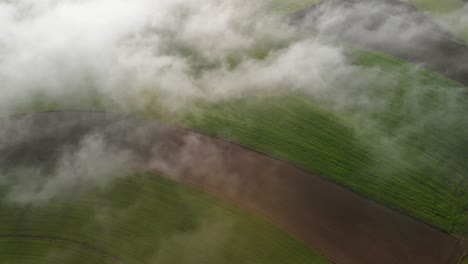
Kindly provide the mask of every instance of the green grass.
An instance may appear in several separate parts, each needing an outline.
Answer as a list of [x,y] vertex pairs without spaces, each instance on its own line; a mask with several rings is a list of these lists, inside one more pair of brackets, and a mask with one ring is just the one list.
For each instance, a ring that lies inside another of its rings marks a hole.
[[[20,205],[3,199],[0,208],[0,234],[17,235],[46,236],[72,240],[90,245],[104,251],[126,263],[176,263],[180,264],[189,263],[266,263],[328,263],[325,259],[301,242],[264,220],[241,209],[221,202],[216,198],[176,183],[153,174],[133,174],[119,179],[106,189],[95,189],[78,191],[68,196],[60,196],[45,204]],[[87,251],[51,241],[44,241],[21,239],[0,239],[0,256],[0,263],[45,263],[47,257],[61,257],[67,261],[59,263],[105,263],[101,256],[97,256],[91,251]]]
[[101,255],[95,252],[84,249],[82,247],[75,245],[70,245],[65,243],[54,241],[40,240],[17,238],[0,238],[0,262],[4,264],[43,264],[56,263],[79,264],[94,264],[115,263],[112,259]]
[[438,21],[442,21],[443,23],[447,25],[463,40],[468,41],[468,25],[461,20],[463,15],[464,15],[462,10],[464,5],[463,0],[448,0],[444,1],[430,0],[408,0],[406,1],[412,4],[419,9],[425,12],[432,17]]
[[458,9],[462,7],[463,7],[463,1],[461,0],[446,0],[442,1],[434,0],[406,0],[406,2],[413,4],[413,5],[422,10],[427,11],[438,13],[450,12]]
[[[189,109],[191,113],[174,116],[159,106],[157,95],[145,94],[147,105],[131,105],[130,110],[141,115],[182,125],[237,142],[296,164],[353,190],[460,237],[468,237],[468,167],[466,163],[468,150],[468,97],[466,89],[459,89],[460,85],[435,73],[380,53],[356,52],[353,63],[364,68],[379,71],[374,80],[354,87],[347,94],[350,103],[339,104],[334,97],[342,92],[353,79],[337,80],[326,93],[292,92],[287,89],[272,95],[255,94],[251,97],[212,103],[201,102]],[[17,210],[0,209],[0,216],[10,220],[0,222],[3,231],[16,230],[29,233],[54,234],[61,225],[60,235],[87,242],[124,257],[128,263],[137,263],[153,258],[160,258],[158,263],[184,263],[185,259],[174,259],[186,255],[205,263],[312,263],[324,261],[303,245],[261,220],[225,205],[221,205],[211,198],[200,195],[187,199],[191,194],[182,195],[172,187],[157,187],[155,193],[146,189],[146,184],[136,184],[131,180],[120,184],[129,186],[105,198],[86,198],[70,205],[54,204],[51,209],[32,208],[20,216]],[[77,103],[36,97],[32,103],[17,109],[20,113],[41,110],[76,108],[85,109],[123,110],[99,97],[93,95]],[[205,254],[212,244],[200,245],[190,238],[220,232],[205,229],[228,221],[229,242],[213,255]],[[101,225],[87,217],[109,206],[105,211],[108,215],[119,215],[116,205],[126,210],[125,214],[139,217],[117,221],[111,225]],[[277,8],[287,13],[302,8],[306,2],[297,1]],[[190,220],[178,221],[187,217],[177,212],[185,212],[200,219],[212,219],[208,226]],[[253,51],[251,57],[262,59],[267,53],[268,47]],[[137,199],[138,207],[119,205]],[[365,96],[371,103],[360,105],[360,96]],[[145,239],[141,239],[118,231],[122,229]],[[162,255],[154,256],[154,252],[163,251]],[[95,238],[104,231],[107,236]],[[115,204],[99,204],[107,200]],[[163,186],[173,186],[161,180]],[[176,253],[181,248],[185,254]],[[274,47],[281,50],[283,44]]]
[[[310,92],[294,93],[285,89],[275,95],[254,94],[248,99],[235,99],[212,104],[202,102],[194,106],[188,106],[189,114],[175,116],[162,111],[157,102],[149,101],[149,105],[140,105],[132,111],[144,116],[182,125],[237,142],[289,161],[369,197],[453,234],[464,237],[468,236],[468,194],[466,194],[468,169],[466,164],[468,149],[468,121],[466,117],[468,110],[468,96],[465,88],[433,72],[380,53],[358,52],[353,56],[355,64],[361,66],[363,71],[354,76],[337,80],[326,92],[318,93]],[[72,108],[97,109],[119,109],[102,101],[90,100],[90,104]],[[34,110],[57,109],[67,109],[66,104],[34,103]],[[365,74],[367,70],[375,71],[373,79],[344,89],[348,84],[360,79],[359,74]],[[341,95],[344,103],[334,98]],[[359,103],[364,99],[368,101],[364,104]],[[28,112],[27,106],[21,111]],[[259,50],[256,54],[266,54]],[[315,90],[311,83],[310,91]]]
[[[401,0],[411,4],[419,9],[424,11],[428,11],[434,13],[445,13],[455,11],[463,7],[463,0],[446,0],[442,1],[438,0]],[[294,12],[305,8],[309,6],[320,2],[322,0],[292,0],[288,1],[276,0],[266,0],[272,6],[273,10],[275,10],[285,14]]]
[[307,7],[317,3],[321,1],[319,0],[291,0],[287,1],[279,0],[267,0],[268,4],[271,6],[272,10],[281,14],[287,14],[302,10],[303,9]]
[[[442,22],[450,27],[453,31],[453,32],[466,41],[468,41],[468,26],[460,21],[462,14],[462,9],[464,4],[462,0],[446,0],[442,1],[438,0],[401,0],[410,4],[432,17],[437,21]],[[286,15],[303,9],[304,8],[317,3],[322,0],[295,0],[291,1],[271,0],[267,0],[270,4],[272,10],[277,13]]]
[[468,257],[464,257],[466,258],[462,261],[462,264],[468,264]]
[[[341,106],[341,110],[335,110],[333,97],[344,90],[329,89],[330,96],[326,95],[285,93],[268,97],[253,95],[251,99],[241,99],[198,105],[199,111],[182,118],[182,122],[185,126],[237,142],[291,162],[365,195],[397,209],[453,234],[464,236],[468,235],[468,198],[466,194],[468,169],[466,163],[468,149],[467,92],[457,84],[425,69],[416,69],[411,65],[385,55],[376,53],[364,53],[356,59],[356,63],[370,67],[378,66],[381,73],[376,80],[348,95],[351,103]],[[369,96],[376,103],[364,106],[351,104],[356,101],[355,94]]]

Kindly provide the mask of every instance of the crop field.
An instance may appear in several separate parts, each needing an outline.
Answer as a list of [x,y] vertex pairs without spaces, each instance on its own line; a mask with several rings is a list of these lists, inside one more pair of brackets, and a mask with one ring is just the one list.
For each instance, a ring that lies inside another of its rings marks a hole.
[[19,263],[23,264],[32,263],[93,263],[115,263],[112,258],[108,258],[90,250],[84,249],[79,245],[70,244],[63,241],[57,241],[45,239],[33,238],[23,238],[6,237],[1,239],[0,244],[0,260],[3,263]]
[[[193,132],[160,124],[143,119],[101,112],[77,111],[61,111],[26,115],[6,121],[1,125],[14,133],[17,127],[27,130],[35,129],[35,138],[27,137],[2,150],[10,155],[0,160],[1,167],[6,167],[13,188],[5,190],[4,200],[34,207],[50,204],[48,193],[53,192],[52,186],[59,186],[70,180],[60,167],[50,173],[50,165],[39,167],[39,176],[30,180],[45,182],[36,193],[29,194],[21,182],[21,168],[7,164],[33,164],[41,160],[40,164],[63,164],[54,158],[63,145],[82,148],[79,152],[90,152],[88,143],[98,132],[116,154],[123,151],[135,157],[134,167],[151,171],[156,170],[176,181],[196,187],[258,213],[313,248],[317,249],[334,262],[360,263],[375,259],[390,263],[434,263],[438,259],[448,262],[459,259],[464,245],[443,232],[422,224],[416,220],[350,191],[311,173],[238,145]],[[110,211],[112,222],[123,228],[128,222],[118,222],[122,216],[126,220],[129,207],[134,208],[146,202],[137,201],[117,212]],[[80,197],[88,179],[84,177],[73,185],[71,197]],[[110,255],[93,241],[85,244],[89,248],[106,255]],[[58,200],[73,200],[68,195],[60,192],[55,195]],[[93,220],[105,217],[99,212],[86,214]],[[214,225],[209,215],[199,221],[210,226]],[[41,235],[24,235],[20,238],[55,238]],[[363,232],[354,222],[366,227],[367,232]],[[361,241],[359,246],[351,246],[354,239]],[[108,207],[97,203],[95,210]],[[72,173],[86,175],[86,170]],[[129,188],[130,193],[138,193],[135,189]],[[380,238],[377,242],[374,237],[377,232]],[[130,242],[126,239],[122,239],[122,245]],[[83,239],[79,237],[75,244],[79,244]],[[208,236],[203,239],[211,241],[212,237]],[[102,145],[99,140],[92,145]],[[339,215],[350,215],[345,219]],[[376,248],[369,253],[370,246]],[[18,177],[21,183],[14,183]],[[106,201],[106,197],[96,199]],[[392,251],[386,250],[391,245]],[[183,236],[195,235],[190,233]]]
[[[173,182],[154,174],[144,174],[138,173],[117,181],[107,190],[89,190],[67,200],[59,200],[51,202],[46,205],[17,207],[2,202],[0,217],[0,263],[7,263],[78,263],[191,263],[195,260],[204,263],[311,263],[328,263],[323,257],[309,249],[306,245],[290,236],[270,223],[240,209],[218,201],[213,197]],[[96,232],[102,235],[96,237]]]
[[[10,171],[3,170],[0,155],[0,263],[121,263],[176,264],[307,263],[374,263],[376,256],[383,256],[380,263],[393,263],[405,257],[397,240],[405,238],[405,234],[398,233],[392,223],[403,229],[415,226],[408,234],[408,248],[419,254],[430,247],[440,245],[441,256],[455,264],[468,264],[468,257],[461,263],[459,259],[468,239],[468,92],[465,81],[449,77],[463,75],[462,71],[437,72],[431,65],[395,57],[374,49],[335,39],[326,43],[342,50],[348,67],[338,74],[316,78],[317,82],[304,84],[299,80],[301,88],[283,86],[282,79],[270,89],[248,89],[221,99],[197,98],[185,103],[183,108],[175,110],[163,104],[164,96],[148,89],[132,95],[122,104],[100,92],[90,92],[81,97],[48,96],[39,92],[15,105],[13,111],[0,113],[3,118],[10,115],[59,110],[94,110],[118,113],[127,113],[195,133],[235,145],[212,160],[207,158],[214,153],[207,142],[205,150],[189,152],[198,158],[170,155],[172,145],[161,150],[171,159],[177,157],[182,165],[175,170],[160,162],[150,165],[150,170],[136,166],[116,176],[104,187],[79,188],[66,195],[24,203],[11,200],[7,193],[22,190],[5,186]],[[271,63],[271,58],[294,48],[297,40],[281,39],[277,42],[263,42],[238,57],[230,57],[223,70],[235,69],[245,61],[251,66]],[[411,4],[437,19],[454,18],[464,5],[462,1],[407,0]],[[321,0],[268,1],[268,11],[285,17],[319,2]],[[336,187],[336,201],[318,190],[309,196],[298,183],[302,177]],[[227,188],[222,181],[209,182],[213,174],[226,181],[233,175],[250,179],[242,190]],[[375,244],[376,248],[366,256],[367,249],[345,250],[353,235],[364,245],[373,239],[385,238]],[[465,27],[448,22],[457,36],[465,40]],[[217,66],[203,63],[192,69],[196,75]],[[184,59],[191,60],[197,56],[196,50],[183,47]],[[0,132],[0,154],[15,156],[16,151],[3,146]],[[306,213],[288,212],[286,201],[293,203],[290,210],[308,208]],[[385,225],[384,232],[370,221],[366,228],[359,225],[372,220]],[[338,231],[347,237],[336,243],[327,238],[337,236]],[[234,160],[237,147],[250,153]],[[426,248],[419,247],[425,235],[432,239]],[[317,34],[303,30],[298,40]],[[252,165],[257,156],[270,161]],[[251,194],[263,180],[264,190]],[[343,221],[334,221],[334,217],[349,220],[349,230]],[[277,193],[285,195],[269,199],[259,195],[264,194],[273,197]],[[20,201],[33,199],[26,195],[17,197]],[[383,215],[396,221],[385,222]],[[442,263],[430,258],[427,263]],[[395,259],[391,259],[391,250],[395,251]],[[358,201],[347,207],[347,201]],[[35,189],[26,183],[25,189]],[[303,228],[311,222],[309,231]],[[312,214],[323,218],[314,220]],[[340,212],[332,211],[334,205]]]
[[[405,212],[446,231],[463,236],[467,236],[468,224],[468,216],[465,210],[468,198],[463,191],[468,184],[465,176],[467,172],[464,159],[468,146],[457,140],[467,133],[468,125],[463,113],[466,113],[466,98],[460,98],[459,109],[453,109],[449,116],[457,119],[453,124],[458,127],[446,127],[441,131],[435,127],[448,116],[437,116],[441,106],[435,103],[432,94],[444,93],[443,89],[455,89],[454,84],[439,76],[423,71],[405,77],[405,66],[396,61],[378,59],[375,55],[361,57],[361,63],[385,65],[385,74],[392,74],[398,76],[401,86],[375,88],[376,101],[381,96],[394,99],[377,117],[367,116],[358,111],[354,117],[351,111],[347,120],[341,120],[332,114],[314,106],[313,99],[298,95],[281,96],[269,98],[263,101],[249,100],[239,100],[206,107],[202,115],[190,118],[183,122],[188,126],[224,138],[229,139],[292,162],[395,208]],[[411,112],[404,108],[405,93],[411,92],[428,101],[421,101],[420,109],[411,116]],[[391,143],[384,140],[392,140],[393,134],[411,125],[414,130]],[[422,113],[437,117],[429,123],[424,123],[418,129],[416,120]],[[422,83],[438,84],[436,89],[413,91]],[[386,143],[392,144],[397,152],[393,153],[384,151]]]
[[453,11],[459,9],[463,7],[463,1],[461,0],[450,0],[442,2],[438,1],[430,0],[407,0],[406,2],[410,3],[422,10],[438,13],[441,13]]
[[[463,7],[463,0],[449,0],[445,1],[429,0],[404,0],[401,2],[406,2],[413,5],[423,11],[427,11],[437,13],[441,13],[453,11],[459,9]],[[317,3],[322,0],[296,0],[288,1],[270,0],[272,6],[277,10],[279,10],[286,14],[294,12],[302,9],[309,6]],[[342,0],[345,1],[350,1],[348,0]]]
[[[466,161],[468,125],[465,115],[468,110],[467,92],[460,84],[423,68],[415,68],[412,64],[381,53],[365,51],[356,53],[354,61],[358,66],[377,67],[380,72],[380,81],[364,84],[357,93],[364,93],[376,102],[376,109],[363,109],[358,105],[335,106],[332,99],[329,106],[324,106],[323,102],[331,98],[309,94],[281,94],[264,97],[233,100],[211,105],[204,104],[196,114],[182,117],[185,126],[234,141],[291,162],[392,207],[411,215],[445,231],[461,237],[468,236],[468,197],[465,191],[468,186]],[[412,3],[419,7],[437,9],[436,5],[427,0]],[[414,102],[411,98],[419,98],[416,106],[405,103]],[[350,101],[357,101],[350,94]],[[309,88],[314,89],[314,84]]]
[[271,6],[272,10],[273,10],[282,14],[289,14],[303,9],[319,2],[321,1],[319,0],[296,0],[288,1],[274,0],[270,0],[272,1],[268,1]]

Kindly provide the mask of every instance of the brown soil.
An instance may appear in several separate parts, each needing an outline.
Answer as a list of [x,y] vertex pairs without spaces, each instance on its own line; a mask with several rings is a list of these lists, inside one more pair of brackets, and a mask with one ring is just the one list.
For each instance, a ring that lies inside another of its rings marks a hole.
[[[331,260],[337,263],[354,263],[358,264],[375,263],[435,263],[459,263],[467,246],[451,236],[421,222],[292,165],[238,145],[179,128],[165,126],[145,120],[109,114],[85,112],[57,112],[28,115],[0,121],[0,125],[6,133],[0,133],[0,151],[7,154],[0,158],[0,168],[8,168],[11,164],[42,163],[51,157],[56,157],[64,144],[70,145],[77,144],[82,136],[91,133],[102,133],[110,144],[130,151],[134,154],[133,165],[156,170],[178,181],[191,184],[234,201],[262,215],[320,251]],[[18,136],[18,131],[34,131],[33,135]]]

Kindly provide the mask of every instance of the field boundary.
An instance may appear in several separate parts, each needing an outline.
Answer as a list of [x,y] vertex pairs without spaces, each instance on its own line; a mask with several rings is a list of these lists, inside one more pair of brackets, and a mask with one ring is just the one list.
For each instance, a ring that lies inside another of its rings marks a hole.
[[110,259],[113,263],[120,264],[127,264],[117,257],[101,249],[86,242],[80,241],[75,240],[67,238],[57,237],[41,235],[37,235],[15,234],[0,234],[0,239],[13,239],[36,240],[40,240],[44,241],[57,242],[76,247],[78,247],[87,251],[93,252],[98,255],[105,258]]
[[[468,241],[462,238],[456,236],[438,227],[424,221],[394,207],[384,204],[373,198],[359,192],[347,186],[337,182],[332,179],[321,176],[312,170],[308,169],[289,160],[280,158],[237,142],[233,140],[227,139],[205,131],[195,129],[169,122],[170,123],[165,123],[152,119],[144,117],[141,117],[131,113],[94,110],[76,110],[55,110],[35,112],[16,114],[6,118],[27,116],[33,114],[42,114],[66,112],[82,112],[123,115],[121,117],[128,117],[138,119],[144,121],[166,125],[189,132],[196,133],[218,140],[237,145],[245,149],[265,156],[272,159],[282,162],[306,172],[317,176],[326,181],[348,190],[349,191],[375,203],[379,204],[396,212],[407,216],[431,228],[435,229],[448,235],[466,245],[468,255]],[[1,120],[6,117],[0,117]]]
[[[175,154],[162,157],[155,165],[162,164],[161,168],[145,162],[140,164],[144,171],[156,171],[182,184],[187,183],[229,201],[257,214],[297,238],[333,261],[347,263],[345,259],[354,259],[362,261],[348,263],[369,263],[382,256],[388,261],[412,259],[432,263],[433,257],[440,257],[451,263],[457,263],[466,252],[466,245],[464,241],[421,220],[375,200],[327,178],[321,176],[291,162],[220,137],[215,135],[180,126],[167,124],[144,117],[140,117],[130,113],[123,114],[100,111],[78,110],[74,111],[55,110],[16,115],[40,119],[52,113],[67,113],[73,117],[74,112],[83,115],[94,113],[112,120],[134,120],[136,125],[150,128],[150,134],[158,137],[150,137],[145,147],[157,146]],[[194,159],[178,166],[179,148],[184,149],[184,137],[198,136],[195,145],[189,144],[187,149],[183,150],[183,155],[195,155]],[[234,185],[236,189],[230,189],[229,179],[211,178],[203,168],[210,168],[220,175],[238,175],[239,181]],[[369,251],[356,244],[350,252],[348,241],[340,239],[344,233],[362,240],[362,245],[375,247],[375,251]],[[217,162],[211,163],[210,159],[203,159],[203,153],[214,154],[210,152],[203,152],[204,148],[208,149],[214,148],[220,151],[215,153]],[[376,243],[375,237],[383,237],[383,242]],[[142,157],[159,159],[144,153]],[[408,239],[407,245],[402,245],[400,241]],[[440,253],[433,250],[442,245]],[[170,166],[177,166],[178,170],[171,170]],[[343,212],[350,217],[343,218]],[[131,141],[127,141],[126,145],[131,146]],[[14,116],[8,119],[14,121]]]

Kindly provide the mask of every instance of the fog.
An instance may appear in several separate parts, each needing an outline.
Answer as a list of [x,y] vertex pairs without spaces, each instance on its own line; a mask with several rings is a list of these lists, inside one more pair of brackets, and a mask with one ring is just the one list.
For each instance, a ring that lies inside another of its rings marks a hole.
[[[422,66],[444,67],[449,64],[447,74],[463,72],[464,64],[451,64],[454,58],[445,59],[445,54],[434,48],[441,40],[457,44],[459,39],[443,26],[439,26],[416,11],[394,1],[370,2],[351,4],[338,1],[327,1],[305,14],[286,16],[267,11],[267,2],[254,3],[243,0],[138,0],[129,2],[124,0],[60,0],[36,1],[0,1],[0,114],[4,116],[14,113],[19,108],[34,112],[37,100],[58,103],[61,109],[86,108],[96,102],[127,112],[134,112],[144,109],[174,113],[192,110],[193,102],[204,101],[212,102],[249,96],[263,96],[275,91],[300,91],[310,95],[321,108],[352,120],[358,128],[357,133],[367,137],[367,128],[378,129],[380,120],[373,117],[388,112],[391,106],[385,95],[397,95],[399,84],[395,77],[402,73],[377,66],[364,67],[353,62],[351,45],[387,51],[412,58],[420,65],[408,66],[409,71],[415,71]],[[457,116],[447,127],[454,126],[459,122],[459,102],[452,99],[461,93],[461,85],[453,83],[454,89],[440,93],[441,107],[426,111],[418,97],[439,88],[412,78],[410,86],[417,88],[403,99],[409,115],[414,122],[394,129],[391,136],[380,138],[379,142],[391,142],[405,140],[428,124],[436,125],[444,115]],[[71,170],[71,173],[57,173],[56,182],[44,183],[39,189],[39,196],[48,198],[47,189],[68,182],[69,175],[77,175],[76,181],[86,181],[89,170],[76,172],[77,165],[69,161],[74,159],[85,167],[99,149],[85,147],[83,151],[64,155],[60,170]],[[110,162],[118,161],[121,157],[112,157]],[[100,169],[106,174],[107,165]],[[427,57],[427,53],[434,51],[433,56]],[[337,45],[342,40],[347,45]]]
[[[88,108],[95,102],[111,105],[121,111],[134,112],[143,109],[173,113],[193,110],[193,102],[202,101],[217,102],[222,100],[252,96],[263,96],[275,91],[300,91],[310,95],[321,108],[354,121],[363,137],[367,137],[367,128],[377,129],[380,121],[373,116],[389,112],[391,105],[383,94],[396,95],[399,85],[395,77],[402,73],[377,66],[366,67],[354,64],[350,47],[335,44],[340,41],[370,49],[384,50],[413,58],[417,62],[434,49],[440,38],[454,44],[458,39],[451,33],[416,11],[394,1],[370,2],[351,4],[338,1],[326,1],[298,18],[294,15],[290,17],[267,11],[267,2],[252,3],[244,0],[139,0],[135,1],[113,0],[65,0],[31,1],[0,1],[0,72],[0,114],[4,116],[14,113],[19,108],[34,112],[37,100],[59,103],[60,109]],[[438,89],[413,78],[410,85],[417,88],[403,100],[414,123],[394,129],[393,135],[379,139],[379,142],[394,142],[418,133],[428,122],[434,124],[440,121],[441,116],[458,114],[457,101],[452,99],[460,92],[459,88],[440,93],[441,107],[427,112],[418,98],[427,92]],[[65,153],[55,182],[41,184],[39,196],[53,186],[64,184],[71,174],[77,176],[76,181],[86,181],[89,170],[76,172],[76,167],[70,160],[74,159],[85,167],[99,149],[86,148],[71,155]],[[443,61],[445,55],[438,51],[421,66],[444,65],[453,60]],[[117,161],[122,157],[112,157],[110,162]],[[420,66],[409,66],[415,72]],[[449,126],[459,121],[457,116]],[[457,64],[457,71],[465,66]],[[60,170],[72,170],[61,174]],[[15,138],[3,142],[14,142]]]
[[[124,176],[128,173],[130,164],[131,156],[123,151],[108,146],[108,142],[104,141],[100,135],[96,135],[91,134],[85,136],[77,146],[69,147],[65,145],[60,150],[59,156],[52,168],[50,166],[38,165],[31,165],[11,166],[11,169],[0,172],[0,187],[5,188],[6,192],[2,194],[4,201],[10,202],[21,205],[44,205],[56,198],[75,198],[88,190],[92,187],[103,188],[107,187],[112,180]],[[33,141],[28,144],[39,144]]]
[[[337,78],[350,73],[362,72],[369,77],[376,69],[364,69],[352,64],[346,56],[342,48],[330,42],[330,38],[339,38],[373,47],[380,47],[385,43],[385,49],[402,51],[406,54],[414,54],[414,48],[421,49],[422,36],[432,31],[440,34],[428,20],[421,20],[421,15],[416,12],[406,13],[385,3],[373,4],[367,8],[342,6],[332,8],[326,5],[313,14],[313,24],[318,33],[306,34],[295,26],[286,23],[283,16],[266,12],[262,1],[255,4],[242,0],[205,0],[173,1],[165,0],[109,1],[105,0],[51,1],[4,1],[0,3],[0,80],[0,112],[11,113],[20,106],[31,105],[34,100],[59,101],[66,108],[79,108],[94,100],[104,101],[126,111],[144,108],[160,107],[169,112],[178,111],[194,100],[216,100],[245,95],[250,90],[299,89],[313,91],[322,90]],[[361,19],[370,8],[386,15],[393,9],[392,18],[384,21],[376,28],[369,29],[369,23],[376,19]],[[261,60],[254,54],[260,51],[266,52],[266,57]]]
[[[233,57],[243,57],[242,52],[253,48],[257,43],[284,40],[289,34],[289,29],[279,24],[276,18],[257,16],[259,6],[243,1],[192,0],[188,1],[116,1],[97,0],[93,1],[13,1],[0,3],[0,29],[3,33],[0,39],[0,61],[1,105],[5,112],[18,104],[29,101],[31,96],[44,96],[51,99],[86,98],[90,94],[100,96],[119,105],[128,106],[139,100],[146,91],[163,98],[162,102],[165,106],[175,108],[191,98],[205,96],[213,92],[206,85],[215,86],[207,77],[224,68]],[[205,65],[214,65],[208,69],[199,70]]]
[[[168,113],[170,117],[189,112],[203,114],[197,103],[221,103],[232,99],[294,94],[307,95],[319,110],[336,117],[352,130],[357,141],[367,148],[374,162],[362,175],[399,175],[412,168],[444,174],[450,172],[455,182],[466,170],[463,147],[453,147],[465,141],[468,133],[465,79],[468,66],[468,58],[462,38],[455,34],[468,23],[468,5],[461,11],[445,14],[445,22],[438,24],[416,11],[392,1],[364,1],[352,4],[331,0],[311,9],[291,15],[268,12],[268,1],[222,0],[0,0],[0,116],[5,117],[21,111],[30,112],[47,109],[81,109],[104,108],[129,113],[146,112]],[[264,186],[246,185],[237,173],[219,175],[226,170],[221,159],[224,150],[193,135],[182,137],[179,146],[149,145],[147,131],[131,122],[123,122],[89,131],[82,137],[75,137],[74,132],[81,133],[81,127],[69,129],[65,114],[60,124],[35,121],[17,121],[13,127],[0,122],[0,199],[9,204],[40,207],[52,201],[72,199],[89,190],[107,190],[116,180],[129,175],[134,168],[161,172],[170,179],[226,190],[227,197],[257,199],[256,189],[278,187],[275,181]],[[216,222],[198,223],[188,232],[174,232],[167,236],[152,260],[156,263],[165,263],[178,254],[180,263],[190,263],[191,257],[200,262],[221,258],[218,248],[229,240],[234,225]],[[112,234],[112,229],[148,202],[139,196],[132,205],[119,209],[97,205],[90,221],[99,226],[103,236]],[[355,61],[364,51],[384,51],[414,63],[397,68],[378,64],[365,67]],[[461,82],[447,82],[446,87],[424,81],[420,72],[426,67]],[[117,132],[122,128],[133,133],[133,137],[123,144],[110,144],[109,135],[121,139]],[[34,126],[40,127],[45,135],[63,136],[70,129],[71,141],[39,136]],[[47,147],[26,147],[31,142],[41,142],[41,146],[57,144],[51,153]],[[201,246],[211,248],[211,253],[203,257],[195,252]],[[97,119],[83,117],[82,123],[99,126]],[[437,106],[427,106],[427,97],[437,98]],[[398,119],[392,128],[385,125],[388,117]],[[161,142],[169,142],[162,133],[155,138]],[[150,160],[143,160],[137,149],[150,156]],[[185,179],[187,169],[192,171],[193,179]],[[25,158],[28,162],[15,164],[17,157]],[[42,154],[30,159],[25,153]],[[62,133],[53,129],[64,126]],[[420,137],[426,145],[418,146]],[[438,171],[443,163],[450,164]],[[135,143],[131,149],[125,143]]]

